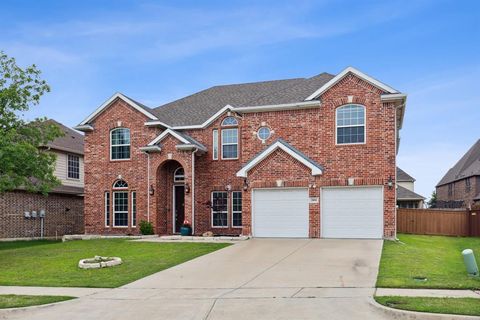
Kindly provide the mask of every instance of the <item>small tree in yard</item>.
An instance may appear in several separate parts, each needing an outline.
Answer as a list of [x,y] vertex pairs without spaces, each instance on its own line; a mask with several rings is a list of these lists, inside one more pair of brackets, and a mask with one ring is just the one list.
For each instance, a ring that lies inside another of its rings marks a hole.
[[0,193],[12,190],[21,187],[31,192],[40,192],[44,194],[48,193],[51,189],[60,183],[54,175],[55,155],[45,151],[42,147],[63,134],[57,126],[43,118],[28,122],[21,119],[21,113],[27,111],[33,106],[38,104],[42,95],[50,90],[48,84],[40,78],[40,72],[35,65],[22,69],[16,63],[15,59],[7,56],[4,52],[0,50]]
[[427,202],[429,208],[436,208],[437,204],[437,194],[435,190],[432,193],[432,194],[428,202],[428,204]]

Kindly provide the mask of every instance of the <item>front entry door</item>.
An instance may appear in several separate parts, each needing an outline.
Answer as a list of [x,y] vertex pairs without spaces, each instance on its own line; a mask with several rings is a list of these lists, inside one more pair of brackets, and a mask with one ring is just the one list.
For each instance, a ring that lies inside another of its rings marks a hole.
[[185,197],[184,196],[184,185],[175,185],[174,188],[174,232],[176,233],[180,233],[180,229],[185,219],[184,202]]

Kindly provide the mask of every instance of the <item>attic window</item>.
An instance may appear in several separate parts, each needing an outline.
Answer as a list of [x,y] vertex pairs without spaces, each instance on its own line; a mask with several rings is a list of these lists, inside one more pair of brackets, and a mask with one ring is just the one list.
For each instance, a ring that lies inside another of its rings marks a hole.
[[233,117],[228,117],[223,120],[221,125],[224,126],[234,126],[238,125],[238,121]]

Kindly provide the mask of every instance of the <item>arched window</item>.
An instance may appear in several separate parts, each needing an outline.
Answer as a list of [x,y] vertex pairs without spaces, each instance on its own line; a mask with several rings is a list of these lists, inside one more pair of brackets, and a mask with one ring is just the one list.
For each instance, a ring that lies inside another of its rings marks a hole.
[[110,143],[111,147],[111,160],[126,160],[130,159],[130,130],[127,128],[116,128],[111,131]]
[[365,143],[365,107],[361,105],[351,104],[340,107],[336,109],[336,144],[361,144]]
[[184,182],[185,178],[184,170],[181,166],[174,171],[174,182]]
[[233,117],[228,117],[224,119],[221,124],[223,126],[234,126],[238,125],[238,121]]
[[113,188],[116,189],[124,189],[128,188],[128,185],[126,181],[119,179],[121,180],[116,180],[113,185]]
[[120,179],[115,181],[113,185],[113,227],[128,227],[128,211],[129,207],[128,190],[128,185],[126,181]]

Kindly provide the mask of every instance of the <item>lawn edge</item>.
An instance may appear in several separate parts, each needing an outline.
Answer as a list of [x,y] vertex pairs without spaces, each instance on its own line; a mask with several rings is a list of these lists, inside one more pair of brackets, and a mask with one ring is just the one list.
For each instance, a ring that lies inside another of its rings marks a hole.
[[[68,296],[61,296],[64,297],[69,297],[70,299],[54,302],[42,304],[28,306],[22,307],[4,308],[0,308],[0,314],[4,312],[7,313],[11,313],[17,311],[21,311],[26,310],[39,308],[48,307],[59,304],[73,301],[79,298],[80,297]],[[42,295],[45,296],[52,296],[50,295]]]
[[405,310],[397,309],[385,306],[377,302],[373,296],[369,298],[369,303],[374,307],[379,310],[383,313],[388,316],[393,316],[397,319],[403,319],[407,320],[414,319],[420,316],[423,320],[445,320],[449,319],[458,320],[468,320],[479,319],[479,317],[477,316],[462,315],[450,314],[434,313],[414,311]]

